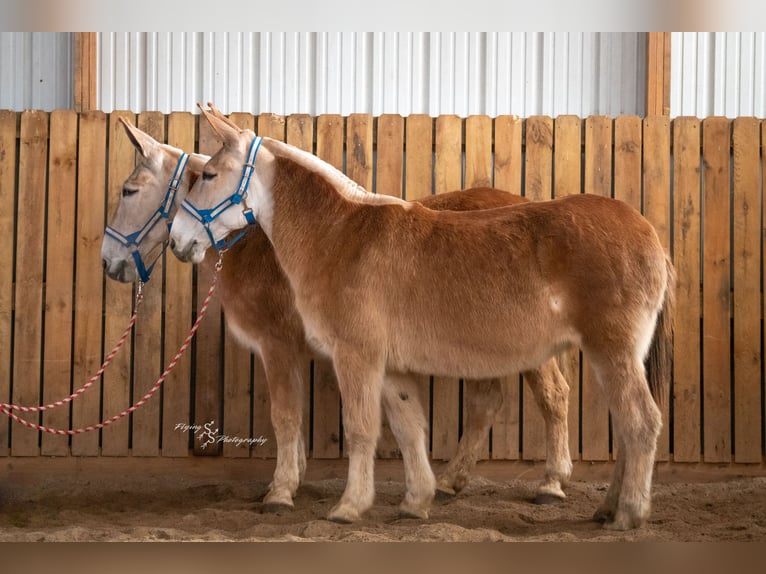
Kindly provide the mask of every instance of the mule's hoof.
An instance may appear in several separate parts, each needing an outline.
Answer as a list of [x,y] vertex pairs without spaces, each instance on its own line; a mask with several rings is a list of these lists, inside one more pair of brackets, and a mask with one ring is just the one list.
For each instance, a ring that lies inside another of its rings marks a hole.
[[562,503],[565,498],[549,493],[542,492],[544,493],[537,493],[533,501],[536,505],[556,505]]
[[440,486],[436,488],[434,499],[436,501],[439,503],[446,503],[451,501],[456,498],[457,494],[454,490],[447,487]]
[[640,528],[646,521],[645,519],[639,516],[633,516],[626,512],[622,511],[618,511],[614,516],[613,520],[606,522],[603,526],[605,530],[620,531],[625,531]]
[[614,519],[614,512],[611,510],[603,508],[599,508],[592,517],[593,521],[604,524],[611,523]]
[[350,524],[359,520],[360,516],[359,512],[352,508],[340,504],[331,510],[327,517],[327,520],[340,524]]
[[423,520],[428,519],[429,515],[428,510],[424,509],[420,509],[400,506],[399,511],[399,518],[406,519],[419,519]]
[[294,506],[285,503],[269,502],[268,503],[264,502],[261,508],[261,512],[265,514],[275,514],[288,513],[294,511]]

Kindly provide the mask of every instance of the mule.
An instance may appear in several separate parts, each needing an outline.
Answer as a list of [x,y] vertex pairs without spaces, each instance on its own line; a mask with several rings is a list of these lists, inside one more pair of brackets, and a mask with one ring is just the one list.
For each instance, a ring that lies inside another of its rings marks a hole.
[[[344,492],[328,518],[344,522],[357,520],[374,502],[374,449],[380,429],[381,397],[385,372],[427,372],[450,377],[493,378],[533,368],[569,346],[578,345],[589,358],[611,413],[618,458],[606,497],[593,516],[612,530],[639,528],[650,516],[652,467],[662,420],[658,404],[667,394],[672,352],[674,270],[652,224],[622,201],[586,194],[483,211],[436,211],[389,196],[369,194],[335,168],[292,146],[236,128],[205,114],[225,143],[206,165],[175,219],[170,233],[173,252],[183,261],[202,261],[210,245],[255,220],[273,245],[277,260],[288,279],[307,335],[315,347],[332,359],[344,407],[343,422],[349,450],[348,478]],[[220,209],[236,193],[244,200]],[[211,208],[215,217],[199,220]],[[652,365],[647,376],[644,360]]]
[[[266,511],[292,506],[294,494],[305,470],[305,452],[301,432],[302,402],[308,382],[301,367],[309,353],[302,323],[297,313],[289,283],[278,264],[265,233],[252,227],[227,253],[220,281],[223,306],[228,327],[249,350],[259,353],[264,363],[271,400],[271,417],[277,441],[277,463],[272,483],[264,501]],[[179,176],[179,163],[185,157],[181,150],[157,142],[142,131],[123,121],[123,126],[138,152],[139,163],[124,184],[122,198],[102,243],[102,255],[107,275],[114,279],[128,282],[149,278],[140,272],[151,268],[151,261],[168,237],[168,228],[157,215],[161,212],[171,219],[190,187],[197,179],[208,156],[190,154]],[[547,432],[547,459],[545,476],[538,489],[536,501],[542,503],[557,502],[565,497],[563,488],[571,473],[566,420],[568,386],[554,359],[523,373],[543,413]],[[427,457],[424,452],[426,419],[411,376],[389,372],[384,397],[384,407],[407,464],[415,476],[408,480],[420,494],[410,496],[417,504],[404,503],[403,513],[424,516],[432,489]],[[480,381],[465,381],[476,390],[468,396],[463,432],[457,453],[448,464],[438,481],[438,492],[453,496],[466,485],[480,448],[503,401],[502,386],[497,378]],[[427,198],[422,202],[434,209],[478,209],[526,202],[523,198],[499,190],[477,189],[467,192],[453,192]],[[210,255],[201,264],[212,265],[216,259]],[[174,202],[168,198],[168,188],[174,188]]]

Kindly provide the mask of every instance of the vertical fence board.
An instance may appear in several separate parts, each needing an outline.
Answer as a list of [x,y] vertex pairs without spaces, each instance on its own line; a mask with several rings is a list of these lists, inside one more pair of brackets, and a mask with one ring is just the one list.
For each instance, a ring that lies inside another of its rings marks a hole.
[[[109,116],[109,127],[107,203],[108,222],[112,220],[120,201],[123,184],[133,170],[137,154],[123,127],[118,120],[122,118],[135,126],[135,114],[128,111],[114,111]],[[130,405],[131,373],[132,368],[131,357],[132,337],[125,342],[119,354],[115,357],[103,377],[103,413],[109,416],[119,413]],[[106,353],[118,341],[131,316],[133,299],[132,294],[133,286],[105,278],[104,305],[105,309],[104,328],[104,344]],[[126,456],[129,451],[129,418],[113,424],[102,431],[102,447],[101,454],[107,456]],[[161,292],[161,275],[155,274],[154,279],[147,287],[147,291]],[[138,322],[143,322],[144,310],[142,305]],[[126,234],[135,231],[125,229]],[[83,381],[75,381],[76,386]]]
[[[14,238],[16,175],[16,148],[17,116],[15,112],[0,110],[0,269],[11,270],[14,264]],[[0,401],[11,402],[12,361],[13,301],[13,272],[2,272],[0,276]],[[11,421],[3,415],[0,424],[0,456],[6,456],[9,452],[10,426]]]
[[[263,435],[266,439],[273,439],[270,421],[270,400],[267,381],[265,377],[252,378],[251,373],[252,354],[234,337],[227,325],[224,337],[223,417],[222,433],[230,437],[246,438]],[[245,443],[240,444],[227,442],[222,445],[223,455],[227,457],[249,457],[250,450]],[[255,130],[255,117],[248,113],[231,113],[230,120],[236,125],[243,129]],[[253,428],[251,428],[251,403],[253,411]],[[269,134],[258,132],[260,136],[273,137]],[[273,440],[266,440],[269,447],[273,446]],[[258,448],[257,454],[262,454],[264,449]],[[254,361],[261,362],[260,357],[254,357]],[[226,316],[225,303],[221,303],[224,307],[224,319]],[[262,375],[263,369],[257,371]],[[228,264],[233,264],[230,258]],[[237,252],[233,251],[231,257]]]
[[[761,181],[762,187],[761,191],[762,203],[762,226],[766,224],[766,121],[761,121],[761,146],[760,150],[761,156],[761,169],[762,177]],[[761,414],[764,418],[761,422],[762,442],[762,454],[766,454],[766,399],[763,395],[766,391],[766,383],[763,383],[761,389],[761,403],[762,407]],[[766,234],[764,234],[762,245],[762,261],[766,256]],[[762,355],[766,362],[766,336],[762,342]],[[763,280],[762,285],[766,285],[766,265],[762,265]],[[766,306],[762,305],[762,313],[766,313]],[[0,444],[0,453],[2,453],[2,444]]]
[[[315,357],[314,361],[313,436],[313,458],[337,458],[340,454],[340,397],[335,377],[331,363],[327,359]],[[343,118],[338,115],[322,115],[317,118],[317,143],[316,156],[339,169],[343,169]]]
[[[673,386],[674,427],[673,434],[673,457],[676,462],[698,462],[701,454],[700,403],[701,352],[700,327],[701,299],[700,294],[700,247],[701,233],[700,156],[701,136],[699,119],[686,117],[675,119],[673,125],[675,226],[674,231],[674,264],[677,276],[674,351]],[[655,143],[654,134],[647,129],[645,144],[646,153]],[[659,118],[652,118],[653,125],[659,122]]]
[[[522,154],[522,120],[516,116],[500,116],[495,119],[494,144],[495,148],[494,175],[494,187],[521,196]],[[514,460],[519,458],[520,426],[520,375],[512,375],[501,380],[503,393],[504,401],[503,407],[498,413],[492,426],[492,458],[497,459],[507,459]]]
[[[390,114],[383,114],[377,120],[377,160],[375,166],[375,193],[390,195],[397,197],[403,197],[403,174],[404,120],[400,115]],[[387,417],[383,417],[382,431],[377,446],[377,456],[381,458],[399,458],[401,454]]]
[[[134,377],[132,397],[132,403],[144,396],[156,381],[163,369],[161,351],[162,313],[162,291],[159,287],[163,274],[163,263],[160,258],[152,271],[157,283],[144,291],[144,299],[141,310],[141,321],[136,324],[134,336],[135,357],[134,362]],[[157,396],[132,414],[132,454],[139,456],[155,456],[159,455],[160,437],[160,402]],[[164,115],[159,112],[142,112],[138,117],[138,128],[160,142],[165,142],[165,128]]]
[[640,117],[635,116],[620,116],[614,119],[614,197],[627,203],[639,211],[641,210],[641,181],[642,139],[642,125]]
[[[458,379],[442,377],[434,377],[432,396],[432,458],[437,459],[448,459],[455,454],[459,440],[460,406],[460,388]],[[435,178],[435,193],[441,193],[456,190],[462,188],[462,120],[456,116],[441,116],[436,119]]]
[[383,114],[377,120],[377,162],[375,172],[375,193],[385,194],[397,197],[403,197],[403,173],[404,167],[403,163],[404,155],[404,120],[400,115],[390,114]]
[[[670,123],[666,115],[660,117],[648,119],[647,123],[654,132],[655,137],[652,142],[651,147],[645,145],[646,154],[644,158],[649,160],[653,164],[650,168],[652,175],[650,185],[645,185],[644,202],[644,216],[652,223],[665,250],[670,254],[671,206],[670,151]],[[670,432],[669,417],[670,402],[668,399],[661,408],[663,425],[657,441],[656,459],[664,461],[669,459]]]
[[[609,460],[609,418],[606,400],[586,355],[583,359],[582,368],[582,411],[581,415],[582,427],[582,459],[587,460]],[[603,116],[591,116],[585,120],[585,146],[584,191],[587,193],[610,197],[612,180],[611,159],[612,126],[610,118]]]
[[[526,148],[525,187],[524,194],[527,199],[534,201],[550,200],[552,196],[553,150],[553,120],[546,116],[533,116],[526,120]],[[545,458],[545,425],[539,408],[536,403],[528,381],[522,392],[523,401],[522,424],[522,457],[527,460],[540,460]]]
[[[220,428],[222,389],[221,369],[222,365],[222,330],[221,326],[222,316],[220,296],[216,296],[211,301],[206,314],[195,337],[195,346],[194,424],[201,427],[212,422],[211,428]],[[208,249],[204,262],[197,266],[197,305],[200,306],[206,295],[214,273],[214,264],[217,258],[213,249]],[[198,152],[210,156],[220,148],[220,144],[208,122],[200,116],[198,126]],[[193,445],[194,455],[215,456],[221,453],[220,444],[206,444],[202,441],[194,440]]]
[[433,190],[433,119],[427,115],[413,114],[406,118],[405,146],[406,160],[405,187],[404,191],[406,199],[410,201],[417,200],[431,195]]
[[[40,404],[40,366],[42,355],[44,245],[45,221],[46,158],[47,154],[48,114],[38,111],[22,112],[19,159],[17,221],[16,269],[13,371],[13,402],[21,405],[34,406]],[[38,432],[19,426],[12,433],[12,454],[26,456],[38,454]],[[22,417],[36,423],[39,418],[37,413],[29,413]]]
[[730,262],[730,121],[725,118],[708,118],[703,123],[703,163],[704,167],[703,226],[704,280],[703,303],[703,355],[704,461],[709,462],[729,462],[731,457],[730,376],[730,315],[731,297]]
[[[164,336],[165,344],[164,363],[167,364],[185,339],[191,325],[192,301],[192,284],[193,266],[179,261],[176,257],[166,251],[165,260],[165,321]],[[191,424],[191,357],[188,353],[177,365],[163,386],[163,403],[162,452],[163,456],[186,456],[189,452],[189,434],[176,429],[177,424]],[[174,112],[168,116],[167,143],[189,153],[194,152],[195,128],[194,116],[187,112]]]
[[738,462],[756,463],[761,461],[761,327],[760,314],[753,312],[760,308],[761,286],[761,257],[760,244],[761,222],[759,185],[760,181],[759,149],[760,145],[759,121],[754,118],[736,118],[733,123],[733,227],[734,307],[734,459]]
[[[106,181],[106,116],[100,111],[84,112],[80,117],[78,155],[77,216],[76,247],[73,381],[85,381],[99,368],[102,354],[102,337],[103,273],[101,263],[100,250],[104,228],[105,189]],[[86,394],[74,401],[73,410],[73,427],[77,428],[98,422],[101,417],[98,384]],[[72,454],[80,456],[96,456],[99,451],[99,437],[96,431],[71,437]]]
[[[286,131],[286,142],[301,149],[313,154],[314,138],[314,125],[312,116],[305,114],[293,114],[287,118]],[[310,444],[310,401],[311,391],[310,386],[308,383],[303,391],[304,395],[302,398],[303,412],[303,424],[304,442],[307,452]],[[306,375],[305,380],[310,382],[311,364],[310,358],[302,367]]]
[[347,118],[346,137],[346,175],[370,192],[373,187],[373,117],[365,114],[352,114]]
[[495,118],[495,129],[494,140],[495,150],[494,173],[494,187],[518,195],[522,195],[522,138],[523,124],[521,119],[517,116],[503,115]]
[[[557,198],[581,193],[582,187],[582,122],[579,117],[569,115],[556,118],[554,126],[554,168],[553,197]],[[579,459],[580,443],[580,353],[579,347],[557,354],[559,367],[569,386],[568,427],[570,454]]]
[[[480,187],[491,187],[493,171],[492,166],[492,120],[487,116],[470,116],[465,123],[465,188]],[[483,391],[470,381],[466,380],[464,384],[464,392],[463,413],[467,412],[465,405],[478,393]],[[477,455],[479,460],[489,458],[489,436],[487,436]],[[472,423],[464,417],[463,426]]]
[[[71,366],[73,273],[73,261],[76,197],[76,184],[77,114],[72,110],[56,110],[50,114],[50,151],[48,164],[49,178],[46,267],[44,360],[43,367],[43,400],[46,404],[65,397],[70,394]],[[68,454],[68,437],[42,433],[41,454],[46,455],[64,456]],[[69,428],[69,407],[60,407],[43,414],[43,424],[55,428]]]
[[[262,137],[267,137],[281,141],[285,141],[286,133],[286,118],[280,115],[269,113],[265,113],[258,116],[257,129],[257,134]],[[246,117],[247,114],[238,114],[232,114],[232,119],[239,117]]]

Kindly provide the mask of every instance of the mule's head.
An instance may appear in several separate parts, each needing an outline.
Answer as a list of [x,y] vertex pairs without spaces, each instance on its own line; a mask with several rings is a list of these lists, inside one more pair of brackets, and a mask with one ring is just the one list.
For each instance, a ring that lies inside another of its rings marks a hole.
[[233,242],[231,233],[242,229],[258,220],[262,223],[262,216],[270,211],[271,166],[274,158],[261,144],[261,138],[256,137],[253,131],[239,128],[230,122],[210,104],[211,111],[206,111],[200,106],[203,116],[210,123],[214,133],[223,145],[219,151],[210,158],[191,190],[174,220],[170,235],[170,246],[176,256],[183,261],[200,262],[204,257],[205,251],[212,246],[219,250],[224,249]]
[[110,278],[124,282],[132,282],[140,279],[147,280],[153,261],[160,256],[169,234],[169,222],[208,157],[193,155],[182,161],[184,155],[181,150],[158,142],[150,136],[121,118],[121,122],[138,153],[137,165],[123,185],[119,204],[112,220],[105,231],[101,253],[104,270]]

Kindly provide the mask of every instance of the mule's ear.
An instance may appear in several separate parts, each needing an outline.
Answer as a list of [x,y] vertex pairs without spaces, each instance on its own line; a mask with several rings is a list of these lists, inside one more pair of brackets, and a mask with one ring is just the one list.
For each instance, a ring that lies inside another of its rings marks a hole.
[[239,135],[241,130],[220,119],[212,113],[207,111],[198,103],[198,106],[202,114],[209,123],[220,141],[225,145],[229,144],[236,145],[239,141]]
[[216,108],[212,103],[208,102],[207,105],[211,113],[219,119],[225,122],[231,127],[235,129],[240,130],[239,126],[234,123],[226,116]]
[[152,149],[153,149],[160,144],[152,137],[128,122],[124,118],[120,117],[119,120],[125,129],[130,140],[139,153],[147,159]]

